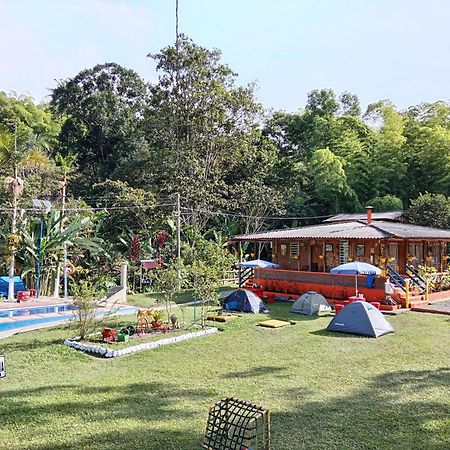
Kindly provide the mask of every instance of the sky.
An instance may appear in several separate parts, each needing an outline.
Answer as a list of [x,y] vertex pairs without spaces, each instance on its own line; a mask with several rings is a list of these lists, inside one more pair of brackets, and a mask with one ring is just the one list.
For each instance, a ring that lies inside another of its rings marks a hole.
[[[357,94],[364,109],[369,103],[388,98],[400,109],[423,102],[450,101],[450,25],[450,0],[179,0],[179,30],[203,47],[221,49],[223,61],[239,74],[238,84],[257,83],[256,97],[266,108],[295,112],[305,105],[307,93],[314,89],[331,88],[338,94],[347,91]],[[72,78],[80,71],[103,62],[115,62],[134,70],[147,81],[156,81],[157,73],[148,53],[155,53],[175,41],[175,0],[0,0],[0,91],[33,96],[36,101],[46,100],[59,80]]]

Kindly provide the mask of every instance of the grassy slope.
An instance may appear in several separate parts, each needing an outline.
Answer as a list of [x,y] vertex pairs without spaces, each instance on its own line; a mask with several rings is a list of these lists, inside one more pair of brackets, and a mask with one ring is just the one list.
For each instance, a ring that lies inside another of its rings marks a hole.
[[389,318],[397,333],[376,339],[361,338],[323,332],[331,318],[310,319],[286,314],[290,305],[280,304],[273,307],[271,317],[276,318],[290,317],[297,320],[296,325],[276,330],[264,329],[254,325],[262,316],[244,316],[220,327],[225,330],[213,336],[113,360],[96,359],[60,345],[69,332],[61,328],[19,335],[0,342],[0,353],[7,357],[7,378],[0,380],[0,440],[2,448],[65,449],[199,449],[209,406],[224,396],[234,396],[260,404],[272,411],[272,448],[276,450],[305,448],[368,449],[397,449],[450,448],[449,390],[450,324],[448,317],[415,313]]

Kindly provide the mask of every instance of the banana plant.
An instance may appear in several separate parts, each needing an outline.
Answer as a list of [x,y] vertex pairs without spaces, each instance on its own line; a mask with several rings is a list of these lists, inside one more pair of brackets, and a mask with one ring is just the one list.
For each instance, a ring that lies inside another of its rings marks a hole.
[[[89,251],[92,256],[103,252],[101,239],[89,236],[93,226],[93,219],[88,216],[78,216],[67,222],[64,229],[60,227],[62,218],[61,211],[51,211],[40,218],[24,219],[21,231],[20,248],[18,255],[23,266],[23,273],[35,280],[35,268],[38,261],[40,248],[41,267],[43,294],[50,294],[51,283],[58,275],[58,268],[62,261],[65,245],[71,258],[77,256],[84,251]],[[42,221],[42,241],[40,237],[41,219]]]

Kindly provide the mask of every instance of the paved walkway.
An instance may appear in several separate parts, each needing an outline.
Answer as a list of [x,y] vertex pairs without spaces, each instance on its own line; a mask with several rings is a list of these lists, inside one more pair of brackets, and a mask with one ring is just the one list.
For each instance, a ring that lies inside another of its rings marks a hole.
[[55,305],[72,303],[72,298],[68,298],[66,299],[62,298],[48,297],[41,297],[38,299],[33,298],[27,301],[19,302],[16,301],[12,302],[5,300],[0,300],[0,310],[11,309],[32,308],[51,305]]
[[412,311],[421,312],[425,312],[439,314],[450,315],[450,300],[445,300],[441,301],[435,302],[429,304],[411,308]]

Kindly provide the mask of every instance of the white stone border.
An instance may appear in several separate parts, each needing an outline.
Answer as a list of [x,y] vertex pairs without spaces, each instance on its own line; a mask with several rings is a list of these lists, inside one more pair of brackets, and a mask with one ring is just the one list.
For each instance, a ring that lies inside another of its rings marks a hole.
[[106,358],[112,358],[147,350],[155,349],[165,345],[169,345],[188,340],[194,338],[212,334],[218,332],[218,328],[212,327],[207,329],[201,330],[191,333],[164,339],[152,342],[145,343],[123,349],[117,350],[108,349],[99,345],[91,345],[80,343],[73,339],[67,339],[63,342],[66,345],[77,350],[83,351],[87,353],[97,354]]

